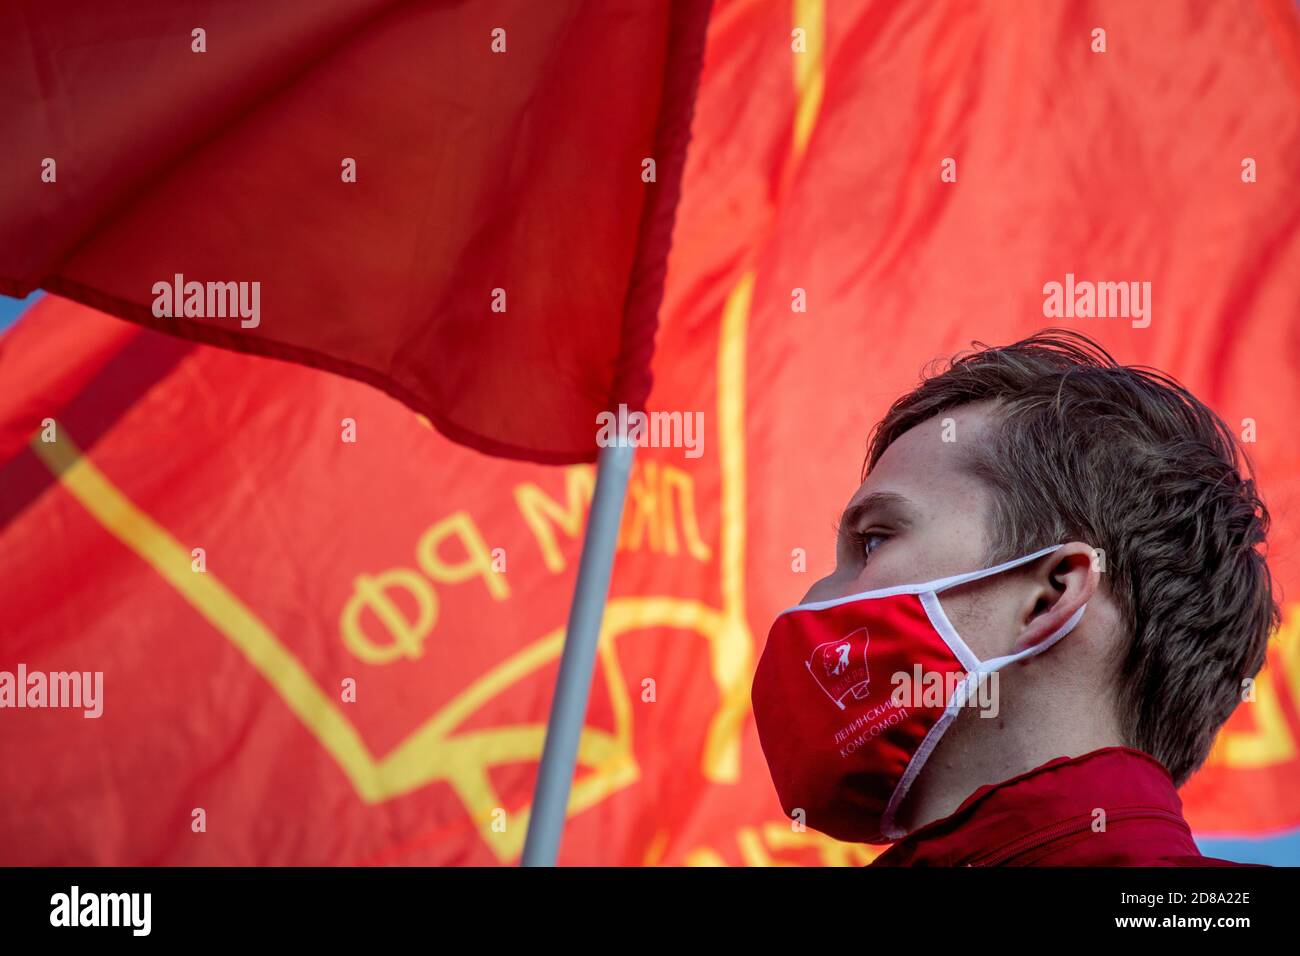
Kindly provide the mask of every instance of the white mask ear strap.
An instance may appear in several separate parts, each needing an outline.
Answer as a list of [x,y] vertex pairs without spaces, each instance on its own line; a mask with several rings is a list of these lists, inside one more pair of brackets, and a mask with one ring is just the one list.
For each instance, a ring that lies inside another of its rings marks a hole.
[[1033,561],[1059,550],[1063,545],[1054,545],[1021,557],[1007,561],[995,566],[944,578],[929,582],[923,586],[926,591],[940,592],[967,583],[989,577]]
[[1012,663],[1045,651],[1065,636],[1075,628],[1081,619],[1087,607],[1086,603],[1076,610],[1067,621],[1047,638],[1018,652],[989,660],[980,663],[979,670],[984,673],[990,673],[998,670]]
[[[981,663],[973,654],[952,628],[934,596],[930,595],[926,609],[936,627],[950,645],[968,671],[967,679],[949,699],[943,715],[930,729],[906,767],[903,775],[892,793],[883,815],[881,826],[883,835],[891,839],[901,839],[907,831],[897,826],[896,817],[898,809],[915,779],[962,706],[962,702],[969,698],[981,675],[998,670],[1012,662],[1043,652],[1069,633],[1080,622],[1087,605],[1082,606],[1055,632],[1043,641],[1019,652]],[[1009,563],[1013,567],[1056,549],[1052,548]]]

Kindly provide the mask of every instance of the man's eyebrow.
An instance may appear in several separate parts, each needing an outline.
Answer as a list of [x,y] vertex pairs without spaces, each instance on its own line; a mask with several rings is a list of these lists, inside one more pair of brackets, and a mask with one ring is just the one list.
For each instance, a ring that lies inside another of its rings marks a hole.
[[840,518],[839,527],[841,533],[848,533],[856,529],[865,517],[887,510],[891,512],[891,516],[899,524],[906,525],[911,523],[910,518],[914,511],[913,503],[903,495],[891,492],[875,492],[848,506]]

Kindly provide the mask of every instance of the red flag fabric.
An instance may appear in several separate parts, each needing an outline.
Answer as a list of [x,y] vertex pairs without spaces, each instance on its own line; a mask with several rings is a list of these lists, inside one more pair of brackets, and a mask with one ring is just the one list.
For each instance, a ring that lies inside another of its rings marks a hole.
[[39,286],[168,333],[243,351],[311,364],[377,385],[426,415],[449,437],[488,453],[545,462],[593,460],[597,414],[621,404],[640,409],[650,385],[648,367],[708,8],[708,0],[404,3],[387,0],[337,0],[266,10],[262,3],[146,0],[129,4],[19,0],[0,9],[0,122],[7,144],[0,156],[0,293],[21,296]]
[[[1235,428],[1252,457],[1273,521],[1268,558],[1284,599],[1284,620],[1253,693],[1228,722],[1207,764],[1182,791],[1189,820],[1200,836],[1276,835],[1300,827],[1300,460],[1290,428],[1300,410],[1300,318],[1300,17],[1290,0],[1207,7],[1181,2],[913,4],[899,3],[799,3],[786,23],[782,11],[730,3],[714,17],[670,269],[651,407],[715,409],[714,451],[690,469],[703,500],[719,502],[725,534],[737,535],[742,553],[722,576],[743,598],[758,649],[773,618],[835,564],[832,527],[859,480],[869,429],[932,361],[970,347],[972,342],[1009,343],[1048,326],[1066,326],[1094,336],[1122,362],[1152,365],[1179,378]],[[1052,314],[1049,285],[1081,282],[1150,283],[1147,314]],[[670,358],[693,365],[697,384],[670,392],[665,365]],[[723,78],[757,92],[741,105],[718,89]],[[698,341],[715,333],[717,364],[700,354]]]
[[[1123,361],[1150,363],[1176,375],[1241,430],[1275,519],[1269,560],[1286,597],[1285,620],[1259,680],[1182,796],[1197,836],[1276,835],[1300,826],[1300,610],[1297,605],[1300,463],[1289,430],[1300,404],[1295,304],[1300,274],[1300,28],[1289,2],[1229,5],[1146,4],[772,3],[720,2],[713,17],[665,295],[650,408],[705,416],[702,445],[638,449],[561,860],[562,864],[863,864],[877,851],[793,828],[776,801],[748,708],[753,667],[772,619],[834,563],[833,524],[858,480],[868,429],[929,361],[979,341],[1006,342],[1052,324],[1093,334]],[[508,863],[518,860],[592,480],[590,465],[556,469],[486,458],[446,441],[398,404],[358,384],[313,370],[178,341],[52,299],[0,339],[0,670],[104,672],[103,717],[46,709],[0,712],[0,861],[10,863]],[[1045,316],[1047,284],[1076,280],[1151,282],[1148,315]]]

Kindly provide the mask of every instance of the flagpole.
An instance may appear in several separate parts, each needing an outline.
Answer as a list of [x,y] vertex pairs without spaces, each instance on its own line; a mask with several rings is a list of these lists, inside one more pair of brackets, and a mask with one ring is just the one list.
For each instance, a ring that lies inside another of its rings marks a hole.
[[635,451],[634,446],[621,438],[626,432],[620,427],[618,440],[600,450],[596,480],[540,766],[522,858],[522,866],[555,866],[563,832],[581,732],[585,719],[591,683],[626,491]]

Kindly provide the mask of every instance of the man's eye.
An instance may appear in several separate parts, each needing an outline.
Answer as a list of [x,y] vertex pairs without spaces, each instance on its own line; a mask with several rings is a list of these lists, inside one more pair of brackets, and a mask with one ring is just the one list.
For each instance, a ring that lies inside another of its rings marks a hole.
[[859,535],[862,546],[864,557],[868,557],[882,544],[887,540],[888,536],[880,533],[872,532],[866,532]]

